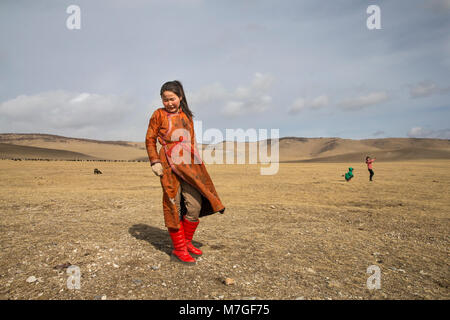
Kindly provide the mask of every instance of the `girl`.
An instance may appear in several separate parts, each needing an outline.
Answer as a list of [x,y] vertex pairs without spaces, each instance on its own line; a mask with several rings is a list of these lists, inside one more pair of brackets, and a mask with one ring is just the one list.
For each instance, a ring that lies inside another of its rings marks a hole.
[[374,174],[372,164],[375,160],[377,158],[370,159],[370,158],[368,155],[366,158],[366,163],[368,167],[368,170],[370,174],[369,181],[372,181],[372,178]]
[[[199,222],[200,217],[218,212],[223,213],[225,209],[219,198],[206,168],[199,155],[196,147],[193,122],[193,114],[189,108],[182,84],[178,81],[165,82],[161,89],[160,93],[164,107],[156,110],[151,117],[146,136],[146,146],[152,170],[160,179],[163,192],[163,208],[165,224],[172,240],[174,248],[172,252],[172,258],[185,263],[192,264],[196,261],[190,254],[201,255],[202,251],[192,245],[192,239]],[[158,154],[156,144],[157,138],[162,147]]]

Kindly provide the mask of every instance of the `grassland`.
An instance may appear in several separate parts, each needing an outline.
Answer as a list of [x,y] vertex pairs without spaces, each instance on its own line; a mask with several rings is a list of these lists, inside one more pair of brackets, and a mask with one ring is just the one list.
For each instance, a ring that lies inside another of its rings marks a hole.
[[[225,215],[216,214],[202,219],[193,242],[205,252],[195,266],[189,267],[170,261],[171,243],[163,222],[160,182],[147,163],[80,162],[66,161],[21,161],[1,160],[0,168],[0,299],[155,299],[449,299],[450,160],[376,162],[374,181],[369,183],[367,169],[363,163],[283,163],[275,176],[261,176],[258,165],[208,165],[208,169],[226,209]],[[68,290],[66,268],[68,264],[79,266],[81,273],[81,289]],[[367,267],[377,265],[381,271],[381,290],[369,290],[366,285]],[[354,167],[355,178],[347,184],[341,176],[350,165]],[[235,279],[235,285],[223,285],[224,277]],[[103,175],[93,175],[94,168],[101,169]],[[27,282],[34,275],[35,281]]]

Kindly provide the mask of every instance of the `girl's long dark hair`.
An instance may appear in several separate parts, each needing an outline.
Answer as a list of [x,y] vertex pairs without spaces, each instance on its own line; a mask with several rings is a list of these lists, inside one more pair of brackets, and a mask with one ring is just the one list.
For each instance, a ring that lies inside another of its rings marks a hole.
[[183,112],[191,119],[193,118],[193,114],[189,108],[187,100],[184,91],[181,81],[175,80],[174,81],[170,81],[163,84],[160,91],[160,95],[162,96],[163,92],[168,91],[170,91],[174,93],[181,99],[180,104],[181,107]]

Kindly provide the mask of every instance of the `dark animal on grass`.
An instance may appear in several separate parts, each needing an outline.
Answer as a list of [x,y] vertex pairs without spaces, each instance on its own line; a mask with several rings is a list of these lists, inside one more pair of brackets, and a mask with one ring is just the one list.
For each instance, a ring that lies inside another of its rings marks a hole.
[[95,168],[94,170],[94,174],[102,174],[102,173],[99,169]]

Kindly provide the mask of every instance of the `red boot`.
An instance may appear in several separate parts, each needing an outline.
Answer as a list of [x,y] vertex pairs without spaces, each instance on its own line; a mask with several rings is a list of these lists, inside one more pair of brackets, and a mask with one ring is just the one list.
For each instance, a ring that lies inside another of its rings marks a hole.
[[192,222],[186,219],[183,219],[182,222],[184,228],[184,232],[186,241],[187,250],[191,253],[198,256],[202,255],[202,251],[199,249],[193,246],[192,241],[193,236],[197,227],[200,221]]
[[180,227],[178,230],[169,228],[168,230],[173,243],[174,249],[172,252],[172,257],[184,263],[191,264],[195,264],[196,260],[189,254],[187,250],[185,237],[184,236],[183,225],[181,222]]

